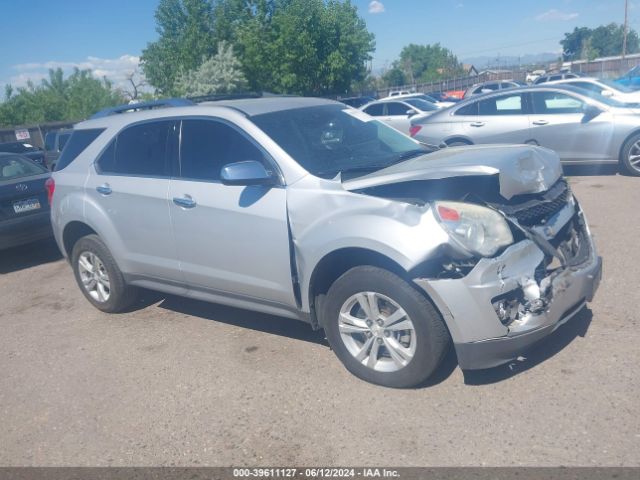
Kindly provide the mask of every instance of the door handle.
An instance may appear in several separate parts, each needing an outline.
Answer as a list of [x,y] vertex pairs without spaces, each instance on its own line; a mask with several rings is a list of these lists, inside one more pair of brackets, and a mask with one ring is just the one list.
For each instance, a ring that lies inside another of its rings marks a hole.
[[547,120],[536,120],[532,122],[535,125],[540,125],[538,126],[547,125],[549,122]]
[[485,125],[485,122],[481,122],[480,121],[476,122],[472,122],[470,125],[473,127],[481,127]]
[[173,200],[174,204],[175,204],[183,208],[187,208],[188,209],[193,208],[197,206],[197,203],[188,195],[183,196],[185,197],[174,197]]
[[97,192],[104,196],[109,195],[113,192],[108,182],[96,187]]

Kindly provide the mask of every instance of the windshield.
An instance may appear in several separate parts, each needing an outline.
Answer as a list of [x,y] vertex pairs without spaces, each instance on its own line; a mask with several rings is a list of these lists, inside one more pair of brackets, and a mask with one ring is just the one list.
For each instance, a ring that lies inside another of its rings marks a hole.
[[325,178],[333,178],[339,173],[350,173],[353,177],[384,168],[404,160],[428,153],[427,149],[415,141],[358,110],[343,107],[339,105],[324,105],[319,106],[273,112],[252,117],[252,121],[268,135],[296,161],[311,174]]
[[617,90],[624,93],[632,93],[633,91],[632,89],[626,86],[620,84],[611,80],[605,79],[603,79],[599,82],[615,90]]
[[404,100],[405,102],[421,111],[425,112],[438,110],[438,107],[432,103],[421,98],[412,98]]
[[591,98],[599,102],[614,108],[638,108],[638,104],[632,103],[624,103],[609,97],[605,97],[599,93],[589,90],[580,89],[580,94]]
[[42,174],[47,172],[47,170],[27,159],[16,156],[0,156],[0,181],[5,181],[30,176]]

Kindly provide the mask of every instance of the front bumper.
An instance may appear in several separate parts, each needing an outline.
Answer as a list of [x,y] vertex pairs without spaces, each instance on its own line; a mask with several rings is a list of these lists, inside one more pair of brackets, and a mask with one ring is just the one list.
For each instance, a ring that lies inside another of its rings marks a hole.
[[[493,367],[514,360],[527,348],[551,333],[577,313],[588,302],[592,300],[601,280],[602,272],[602,259],[597,254],[586,224],[584,237],[588,243],[588,256],[581,264],[558,269],[541,282],[535,271],[545,259],[544,253],[532,240],[524,240],[511,246],[496,258],[482,258],[464,278],[454,279],[416,279],[416,283],[428,293],[443,314],[454,342],[459,364],[462,369],[480,369]],[[495,299],[511,292],[524,291],[531,286],[535,281],[535,288],[546,283],[545,293],[539,293],[544,306],[521,315],[518,319],[506,324],[500,320],[494,304]]]

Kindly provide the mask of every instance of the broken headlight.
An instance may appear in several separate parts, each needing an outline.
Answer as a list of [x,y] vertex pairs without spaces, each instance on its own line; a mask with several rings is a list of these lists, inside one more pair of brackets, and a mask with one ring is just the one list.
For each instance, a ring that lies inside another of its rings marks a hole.
[[505,219],[497,212],[488,208],[473,204],[457,202],[440,201],[434,203],[436,218],[453,239],[457,241],[464,249],[472,253],[485,257],[494,255],[499,249],[513,243],[513,237],[510,229]]

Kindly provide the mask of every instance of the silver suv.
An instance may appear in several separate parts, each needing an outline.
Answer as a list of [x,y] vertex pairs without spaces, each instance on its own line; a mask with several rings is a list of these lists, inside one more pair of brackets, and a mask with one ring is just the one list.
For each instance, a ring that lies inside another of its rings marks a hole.
[[102,116],[78,124],[61,157],[49,188],[56,241],[72,266],[79,287],[90,303],[104,312],[119,312],[131,307],[140,287],[302,320],[324,330],[331,347],[349,371],[368,381],[392,387],[412,387],[425,381],[438,366],[452,340],[462,369],[487,368],[512,360],[529,345],[555,330],[592,299],[601,275],[601,260],[597,255],[582,211],[562,176],[558,157],[552,151],[532,146],[487,146],[445,149],[431,154],[415,141],[359,111],[337,102],[310,98],[278,97],[214,102]]

